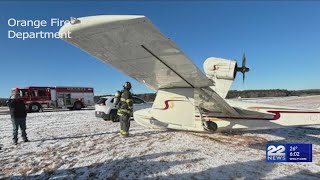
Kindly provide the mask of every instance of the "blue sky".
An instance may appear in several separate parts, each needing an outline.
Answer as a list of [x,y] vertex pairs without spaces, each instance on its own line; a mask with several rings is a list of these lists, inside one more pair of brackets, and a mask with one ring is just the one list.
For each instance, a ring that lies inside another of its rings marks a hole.
[[[85,16],[107,14],[141,14],[146,16],[168,37],[172,39],[199,68],[203,70],[202,65],[205,59],[212,56],[240,60],[244,51],[247,57],[247,64],[251,69],[247,75],[245,84],[242,84],[240,73],[232,87],[237,90],[254,89],[313,89],[320,88],[319,72],[320,62],[320,2],[313,1],[307,2],[300,1],[286,2],[270,1],[272,2],[236,1],[218,2],[202,1],[197,2],[185,1],[179,2],[163,1],[146,1],[130,2],[126,1],[82,2],[72,1],[67,3],[62,1],[52,2],[6,2],[0,1],[0,13],[1,17],[0,32],[0,65],[1,69],[0,84],[0,97],[8,97],[11,88],[34,85],[47,86],[94,86],[96,94],[113,94],[116,90],[120,89],[125,81],[133,81],[133,93],[153,92],[142,84],[121,73],[109,65],[104,64],[77,48],[58,39],[35,39],[31,40],[7,39],[8,30],[23,31],[38,31],[37,29],[29,28],[8,27],[7,22],[8,18],[23,19],[40,19],[49,20],[55,17],[62,19]],[[59,27],[48,27],[40,29],[46,31],[58,31]]]

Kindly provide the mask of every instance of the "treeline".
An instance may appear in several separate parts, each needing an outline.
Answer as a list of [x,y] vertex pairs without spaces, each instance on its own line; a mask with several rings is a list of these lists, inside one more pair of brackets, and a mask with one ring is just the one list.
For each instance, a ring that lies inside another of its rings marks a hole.
[[139,97],[148,102],[153,102],[155,100],[156,94],[154,93],[148,93],[146,94],[135,94],[135,96]]
[[[320,95],[320,89],[300,90],[294,90],[276,89],[273,89],[269,90],[246,90],[242,91],[232,90],[228,92],[227,97],[229,99],[241,97],[242,98],[250,98],[269,97],[276,97],[295,96],[299,96],[316,95]],[[152,102],[155,98],[155,94],[153,93],[150,93],[146,94],[139,94],[135,95],[145,100],[146,101]]]
[[9,99],[4,98],[0,98],[0,106],[6,106],[6,101]]
[[[147,93],[143,94],[132,94],[135,96],[139,97],[144,100],[148,102],[153,102],[155,98],[156,94],[154,93]],[[101,98],[99,97],[110,96],[115,96],[113,95],[99,95],[101,96],[96,96],[94,97],[94,101],[96,102]]]
[[[242,91],[232,90],[226,95],[228,99],[241,97],[242,98],[250,98],[269,97],[276,97],[295,96],[299,96],[316,95],[320,95],[320,89],[300,90],[294,90],[276,89],[272,89],[270,90],[246,90]],[[146,101],[150,102],[154,101],[155,97],[155,93],[147,93],[143,94],[133,94],[145,100]],[[0,98],[0,106],[5,106],[8,99],[4,98]],[[95,96],[93,101],[98,102],[99,98],[105,96],[109,96],[107,95],[103,95],[99,96]]]
[[[232,90],[228,92],[227,97],[229,99],[242,97],[240,98],[250,98],[269,97],[276,97],[295,96],[299,96],[316,95],[320,95],[320,89],[300,90],[295,90],[277,89],[271,89],[267,90],[246,90],[242,91]],[[133,94],[145,100],[146,101],[150,102],[154,101],[155,97],[155,93],[149,93],[145,94]],[[95,101],[96,103],[101,96],[96,96]]]
[[269,90],[246,90],[242,91],[232,90],[228,92],[227,97],[228,99],[233,98],[239,98],[237,97],[246,98],[250,98],[269,97],[276,97],[295,96],[299,96],[316,95],[320,95],[320,89],[301,90],[294,90],[276,89],[273,89]]

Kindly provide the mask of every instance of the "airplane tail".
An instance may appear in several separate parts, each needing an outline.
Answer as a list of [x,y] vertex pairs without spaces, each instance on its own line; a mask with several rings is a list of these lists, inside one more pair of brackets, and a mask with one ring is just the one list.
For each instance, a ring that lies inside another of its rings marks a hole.
[[206,59],[203,65],[203,66],[206,76],[214,82],[214,86],[210,86],[210,88],[220,95],[222,98],[226,98],[228,92],[235,78],[236,61],[229,60],[220,58],[210,57],[210,58]]

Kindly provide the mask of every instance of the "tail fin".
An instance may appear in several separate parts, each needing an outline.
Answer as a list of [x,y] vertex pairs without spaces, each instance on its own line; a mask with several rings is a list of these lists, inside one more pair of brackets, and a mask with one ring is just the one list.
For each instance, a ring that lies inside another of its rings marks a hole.
[[214,86],[209,87],[222,97],[222,98],[226,98],[228,92],[235,78],[236,72],[235,70],[237,65],[236,66],[236,61],[219,58],[211,57],[207,59],[206,59],[203,65],[204,70],[207,77],[214,82]]

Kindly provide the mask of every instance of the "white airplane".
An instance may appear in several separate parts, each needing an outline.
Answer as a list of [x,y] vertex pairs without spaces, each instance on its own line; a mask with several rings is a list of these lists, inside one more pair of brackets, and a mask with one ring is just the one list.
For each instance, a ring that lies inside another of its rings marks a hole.
[[211,57],[204,62],[205,76],[180,49],[168,38],[163,35],[145,16],[127,15],[102,15],[73,19],[62,27],[59,32],[62,35],[70,32],[72,38],[62,38],[66,41],[119,70],[129,76],[143,83],[148,87],[158,91],[152,108],[136,111],[133,116],[136,122],[146,127],[153,128],[161,128],[207,132],[234,129],[258,129],[320,124],[320,109],[303,109],[246,102],[235,100],[224,100],[238,71],[245,74],[250,69],[245,66],[246,61],[244,56],[242,67],[237,66],[236,61]]

